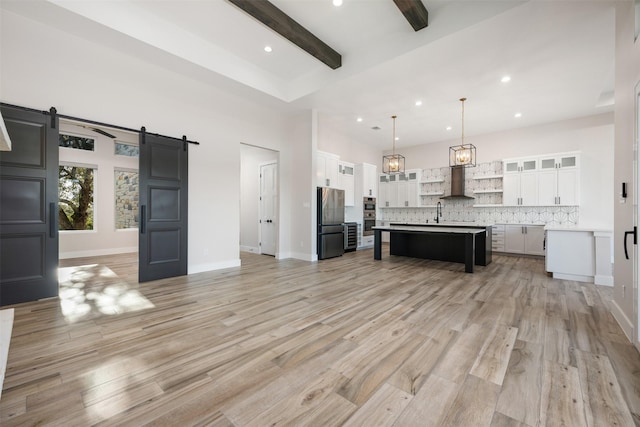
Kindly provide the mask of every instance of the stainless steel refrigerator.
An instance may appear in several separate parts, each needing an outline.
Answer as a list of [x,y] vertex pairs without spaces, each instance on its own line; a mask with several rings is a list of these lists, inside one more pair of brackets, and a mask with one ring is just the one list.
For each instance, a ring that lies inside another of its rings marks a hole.
[[317,227],[318,231],[317,242],[317,249],[318,259],[323,259],[340,256],[344,254],[344,215],[345,211],[344,200],[344,190],[333,189],[331,188],[318,187],[317,192]]

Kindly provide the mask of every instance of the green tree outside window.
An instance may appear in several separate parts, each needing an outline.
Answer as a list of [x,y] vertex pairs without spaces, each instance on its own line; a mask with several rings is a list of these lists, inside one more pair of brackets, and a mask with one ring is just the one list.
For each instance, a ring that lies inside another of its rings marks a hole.
[[71,166],[59,166],[59,230],[93,230],[93,212],[94,170],[90,168]]

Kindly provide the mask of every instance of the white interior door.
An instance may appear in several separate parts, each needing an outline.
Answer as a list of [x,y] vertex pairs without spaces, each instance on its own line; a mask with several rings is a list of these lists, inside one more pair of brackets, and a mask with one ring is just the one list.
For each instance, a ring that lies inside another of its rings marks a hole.
[[276,256],[276,246],[278,225],[277,221],[278,191],[277,163],[268,163],[260,166],[260,253],[268,255]]

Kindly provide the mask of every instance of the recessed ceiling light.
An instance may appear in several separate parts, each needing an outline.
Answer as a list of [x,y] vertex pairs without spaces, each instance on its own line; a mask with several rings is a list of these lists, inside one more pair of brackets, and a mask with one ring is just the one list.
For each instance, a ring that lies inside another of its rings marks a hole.
[[417,100],[415,103],[416,106],[420,106],[422,105],[422,101],[421,100]]
[[268,53],[272,52],[272,47],[270,46],[265,46],[264,49],[264,51]]
[[399,137],[395,137],[395,139],[397,142],[400,138]]
[[343,0],[333,0],[333,5],[337,7],[341,6],[343,4]]
[[502,77],[501,80],[502,83],[506,83],[510,81],[511,79],[512,78],[508,75],[506,75]]
[[446,129],[448,131],[452,130],[452,127],[451,126],[447,126]]
[[522,113],[518,112],[514,114],[515,119],[516,118],[518,118],[522,117]]
[[358,122],[362,122],[363,120],[363,118],[361,117],[359,117],[355,120]]

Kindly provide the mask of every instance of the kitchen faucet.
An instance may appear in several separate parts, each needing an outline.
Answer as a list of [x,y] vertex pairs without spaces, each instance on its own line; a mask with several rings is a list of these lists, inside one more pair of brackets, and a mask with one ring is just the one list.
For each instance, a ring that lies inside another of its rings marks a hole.
[[435,219],[436,223],[439,223],[439,218],[442,217],[442,206],[441,202],[438,202],[436,208],[436,215]]

